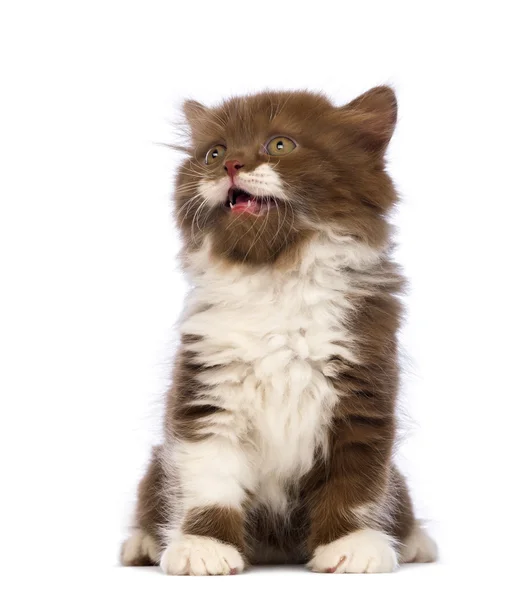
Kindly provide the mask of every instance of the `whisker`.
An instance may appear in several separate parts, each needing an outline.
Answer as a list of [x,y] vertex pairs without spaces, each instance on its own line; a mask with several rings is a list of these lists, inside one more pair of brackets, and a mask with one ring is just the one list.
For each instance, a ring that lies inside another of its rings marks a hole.
[[199,222],[199,217],[202,210],[204,206],[208,203],[208,199],[204,199],[194,214],[192,221],[191,228],[192,241],[195,243],[194,227],[194,223],[197,221],[198,233],[201,233],[201,230]]
[[185,219],[187,217],[191,207],[195,201],[196,200],[202,196],[198,193],[188,199],[179,209],[176,214],[176,218],[179,218],[182,211],[187,207],[187,209],[186,213],[184,216]]

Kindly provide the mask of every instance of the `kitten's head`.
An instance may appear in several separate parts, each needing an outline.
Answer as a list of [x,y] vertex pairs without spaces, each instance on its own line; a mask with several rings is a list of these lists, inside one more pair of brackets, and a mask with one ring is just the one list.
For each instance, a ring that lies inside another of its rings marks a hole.
[[183,105],[190,132],[188,156],[179,170],[176,191],[176,212],[178,224],[190,249],[199,247],[208,235],[213,252],[231,261],[259,264],[273,262],[316,231],[322,230],[349,235],[374,248],[381,248],[387,242],[388,230],[385,215],[397,198],[392,183],[384,168],[384,154],[396,124],[396,98],[391,88],[378,86],[344,106],[335,108],[324,96],[307,92],[267,92],[250,96],[233,98],[212,110],[192,100]]

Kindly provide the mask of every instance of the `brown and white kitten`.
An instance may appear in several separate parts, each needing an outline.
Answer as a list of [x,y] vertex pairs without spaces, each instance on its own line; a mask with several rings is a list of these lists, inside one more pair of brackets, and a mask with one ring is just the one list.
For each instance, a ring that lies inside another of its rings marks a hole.
[[181,342],[166,406],[164,444],[154,449],[151,464],[140,485],[134,530],[122,549],[122,562],[127,565],[160,564],[167,574],[225,574],[241,572],[246,564],[273,562],[307,563],[313,571],[341,573],[388,572],[402,562],[435,560],[437,547],[415,520],[406,484],[393,464],[398,384],[397,331],[400,323],[402,278],[390,257],[390,227],[386,216],[398,198],[384,166],[384,154],[396,123],[397,107],[394,92],[389,87],[376,87],[343,107],[334,107],[325,96],[306,92],[269,92],[231,99],[212,110],[190,100],[183,106],[191,133],[187,156],[178,173],[175,198],[177,222],[185,243],[181,258],[191,286],[180,328]]

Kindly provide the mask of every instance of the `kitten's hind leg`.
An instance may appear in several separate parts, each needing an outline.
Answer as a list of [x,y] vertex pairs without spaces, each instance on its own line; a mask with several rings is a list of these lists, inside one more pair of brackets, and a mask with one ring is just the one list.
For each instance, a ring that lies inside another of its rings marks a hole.
[[422,527],[422,522],[414,517],[413,507],[407,485],[404,478],[395,467],[393,467],[391,481],[391,494],[393,498],[392,505],[393,509],[392,519],[393,525],[391,533],[399,543],[398,551],[400,563],[410,563],[415,562],[424,563],[436,561],[438,556],[437,546],[435,542]]
[[120,559],[121,563],[125,566],[151,566],[159,564],[161,552],[160,546],[154,537],[140,529],[133,529],[130,536],[123,542],[121,550]]
[[400,563],[411,563],[415,562],[422,563],[433,562],[437,560],[438,552],[436,543],[422,527],[421,523],[417,521],[413,530],[403,543],[400,549]]
[[161,446],[153,448],[151,461],[145,474],[138,485],[138,495],[134,523],[130,536],[122,545],[120,557],[121,563],[126,566],[146,566],[159,564],[162,547],[161,529],[164,525],[166,520],[166,504],[164,496],[164,473],[160,457]]

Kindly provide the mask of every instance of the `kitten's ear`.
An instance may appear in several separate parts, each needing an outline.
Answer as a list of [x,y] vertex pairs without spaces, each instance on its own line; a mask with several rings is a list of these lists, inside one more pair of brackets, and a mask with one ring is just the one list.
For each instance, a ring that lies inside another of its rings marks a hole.
[[368,150],[381,154],[385,152],[394,131],[397,119],[397,100],[394,92],[389,86],[380,86],[371,89],[339,109],[352,116],[351,121],[359,131],[362,142]]
[[208,110],[204,105],[194,100],[186,100],[182,106],[182,111],[191,129],[192,137],[195,137],[201,128],[201,126],[205,121],[207,116]]

